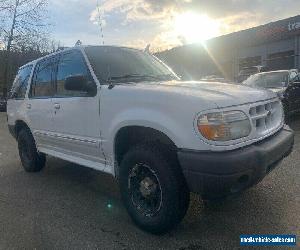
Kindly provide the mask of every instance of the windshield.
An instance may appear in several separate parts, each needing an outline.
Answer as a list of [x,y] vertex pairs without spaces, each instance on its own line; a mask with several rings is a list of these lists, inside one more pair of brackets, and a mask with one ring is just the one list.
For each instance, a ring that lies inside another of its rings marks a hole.
[[288,82],[289,75],[288,72],[271,72],[273,73],[262,74],[258,74],[250,76],[247,80],[243,82],[243,84],[254,87],[271,88],[281,88],[287,86]]
[[256,73],[258,73],[258,68],[254,67],[252,67],[250,68],[242,69],[239,74],[240,75],[250,75]]
[[178,80],[179,78],[165,65],[155,57],[147,53],[134,49],[114,47],[101,47],[88,47],[84,49],[95,73],[101,83],[107,83],[111,82],[116,83],[133,82],[150,81],[173,80]]

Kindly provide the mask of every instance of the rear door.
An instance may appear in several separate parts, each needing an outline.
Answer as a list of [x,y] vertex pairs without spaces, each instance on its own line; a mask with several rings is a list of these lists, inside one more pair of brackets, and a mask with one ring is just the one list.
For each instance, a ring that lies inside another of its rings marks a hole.
[[[24,110],[26,111],[26,108],[25,97],[33,67],[34,66],[30,65],[28,66],[22,67],[18,72],[16,77],[13,83],[13,85],[8,97],[8,102],[7,108],[8,120],[9,124],[14,125],[15,120],[16,120],[21,117],[24,117]],[[20,115],[20,113],[23,113],[23,115]]]
[[53,79],[54,75],[55,63],[56,57],[49,57],[37,63],[33,75],[32,80],[31,87],[28,94],[28,98],[26,101],[26,110],[28,122],[37,144],[38,148],[49,148],[53,147],[53,138],[52,136],[54,127],[53,126],[53,111],[52,98],[54,91]]
[[90,73],[85,60],[80,50],[72,50],[62,53],[60,56],[57,67],[56,80],[56,90],[53,100],[54,119],[56,138],[56,146],[60,152],[92,162],[105,163],[104,157],[101,148],[100,123],[100,102],[98,94],[90,94],[86,92],[78,91],[70,91],[65,89],[65,82],[68,77],[81,75],[88,80],[88,84],[96,84],[93,79]]

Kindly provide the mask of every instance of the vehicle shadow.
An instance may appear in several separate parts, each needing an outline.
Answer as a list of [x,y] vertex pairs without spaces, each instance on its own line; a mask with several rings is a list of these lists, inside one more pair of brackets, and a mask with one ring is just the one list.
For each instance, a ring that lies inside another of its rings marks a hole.
[[[94,241],[98,234],[106,234],[113,238],[117,243],[119,247],[126,249],[137,248],[142,248],[142,243],[134,241],[138,237],[151,246],[154,241],[166,249],[197,249],[224,248],[224,241],[228,249],[239,246],[239,234],[263,233],[267,234],[290,231],[285,222],[281,217],[286,206],[284,203],[284,194],[273,193],[274,185],[268,187],[270,176],[267,177],[267,184],[261,183],[257,186],[237,196],[228,198],[222,201],[205,203],[196,195],[191,195],[191,204],[188,212],[182,223],[175,229],[169,233],[159,237],[148,234],[136,228],[129,218],[121,202],[117,184],[111,176],[73,164],[52,158],[48,161],[49,169],[44,172],[51,183],[51,176],[56,182],[63,183],[64,189],[71,193],[70,207],[72,207],[72,214],[79,214],[89,221],[93,229]],[[82,205],[86,204],[85,215],[82,214]],[[73,204],[80,201],[80,205]],[[174,243],[169,245],[171,239]],[[131,239],[136,243],[131,244]],[[93,215],[89,218],[88,219],[88,215]],[[66,187],[71,187],[71,190]]]

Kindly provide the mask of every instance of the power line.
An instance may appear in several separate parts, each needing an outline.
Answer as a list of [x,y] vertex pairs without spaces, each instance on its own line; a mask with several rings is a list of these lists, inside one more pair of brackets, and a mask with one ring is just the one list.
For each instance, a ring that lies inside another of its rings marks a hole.
[[102,43],[103,46],[105,44],[104,39],[103,28],[101,14],[100,9],[99,0],[97,0],[97,7],[98,17],[98,21],[100,28]]

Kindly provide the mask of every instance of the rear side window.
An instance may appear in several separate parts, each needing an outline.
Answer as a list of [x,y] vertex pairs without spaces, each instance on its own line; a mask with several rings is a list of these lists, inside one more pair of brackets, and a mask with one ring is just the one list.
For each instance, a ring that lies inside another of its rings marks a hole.
[[50,58],[37,63],[33,77],[31,90],[30,95],[31,97],[35,98],[39,98],[52,97],[53,95],[54,90],[52,82],[53,74],[55,63],[55,62],[54,58]]
[[30,76],[32,70],[32,66],[27,66],[19,70],[14,82],[13,85],[10,95],[10,98],[19,99],[24,99],[27,89]]
[[87,79],[88,84],[92,85],[96,85],[91,76],[83,56],[81,52],[76,50],[61,54],[60,61],[59,59],[57,71],[56,88],[56,96],[61,97],[76,97],[87,96],[87,92],[65,90],[65,82],[68,77],[77,76],[82,76],[86,79]]

